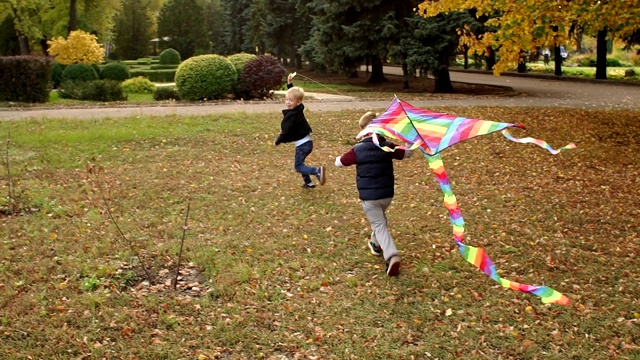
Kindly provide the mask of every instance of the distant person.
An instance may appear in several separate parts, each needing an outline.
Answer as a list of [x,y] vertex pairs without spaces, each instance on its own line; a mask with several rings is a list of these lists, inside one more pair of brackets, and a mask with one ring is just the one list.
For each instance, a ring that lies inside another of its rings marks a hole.
[[287,86],[288,90],[286,94],[285,103],[287,109],[282,110],[283,116],[281,123],[281,132],[274,143],[276,146],[282,143],[294,142],[295,146],[294,169],[300,173],[303,179],[302,188],[309,189],[315,188],[316,185],[312,182],[311,176],[316,176],[321,186],[326,183],[326,176],[324,167],[313,167],[305,165],[305,161],[308,156],[313,150],[313,142],[311,138],[312,129],[309,124],[304,114],[304,106],[302,103],[304,96],[304,90],[299,87],[294,87],[292,83],[292,79],[295,74],[291,72],[287,79]]
[[542,53],[544,60],[544,64],[545,66],[549,66],[550,56],[550,51],[548,48],[544,48],[542,51]]
[[567,58],[568,54],[564,46],[560,46],[560,53],[563,60]]
[[[392,152],[384,151],[373,142],[373,136],[377,136],[381,146],[388,146],[393,148],[398,146],[375,134],[368,134],[361,138],[357,144],[341,156],[336,157],[335,166],[342,167],[356,165],[356,183],[363,209],[370,223],[372,231],[368,246],[372,254],[378,256],[382,255],[386,263],[386,272],[388,276],[399,276],[400,264],[400,258],[394,241],[389,231],[385,212],[390,205],[394,196],[394,188],[395,182],[394,178],[393,159],[400,160],[411,156],[411,150],[396,150]],[[359,128],[363,129],[378,115],[372,112],[366,112],[359,121]]]

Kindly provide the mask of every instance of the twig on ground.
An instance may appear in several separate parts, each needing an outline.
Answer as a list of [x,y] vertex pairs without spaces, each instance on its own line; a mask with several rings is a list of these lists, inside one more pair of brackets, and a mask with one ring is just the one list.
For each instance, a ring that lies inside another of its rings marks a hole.
[[112,222],[113,222],[122,238],[125,240],[132,250],[140,263],[146,275],[148,281],[151,283],[152,279],[139,253],[134,245],[134,242],[130,241],[122,231],[110,210],[110,205],[104,194],[102,186],[100,182],[97,178],[102,167],[98,168],[93,164],[87,164],[87,170],[96,177],[96,183],[100,192],[100,196],[106,206],[106,210],[109,217]]
[[176,290],[177,286],[178,279],[180,266],[181,265],[181,261],[183,246],[186,234],[187,227],[187,223],[190,209],[190,203],[188,203],[183,228],[183,230],[181,242],[179,253],[178,261],[176,270],[176,274],[175,278],[173,282],[173,287],[174,291]]

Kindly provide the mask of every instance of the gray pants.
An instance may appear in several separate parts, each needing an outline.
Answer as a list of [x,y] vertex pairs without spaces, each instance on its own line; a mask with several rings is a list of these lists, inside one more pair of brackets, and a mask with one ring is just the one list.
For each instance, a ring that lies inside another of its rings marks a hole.
[[363,209],[371,225],[372,231],[371,240],[374,244],[378,244],[382,249],[384,258],[387,262],[392,256],[399,255],[392,237],[388,229],[387,219],[385,214],[386,210],[390,205],[392,201],[392,198],[384,198],[386,199],[372,200],[363,200],[362,203]]

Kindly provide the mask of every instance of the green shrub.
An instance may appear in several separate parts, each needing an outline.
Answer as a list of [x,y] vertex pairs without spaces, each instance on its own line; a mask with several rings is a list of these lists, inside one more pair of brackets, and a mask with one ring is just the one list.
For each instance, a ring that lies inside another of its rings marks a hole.
[[154,100],[158,101],[169,100],[180,100],[179,95],[177,91],[174,87],[170,86],[159,86],[161,87],[157,87],[153,95]]
[[181,57],[179,53],[179,52],[174,49],[170,48],[167,48],[160,53],[158,57],[159,61],[159,64],[164,65],[177,65],[181,63]]
[[86,88],[84,92],[82,100],[101,101],[105,102],[114,101],[125,101],[127,98],[123,91],[121,84],[119,81],[104,79],[106,80],[97,80],[86,83]]
[[238,78],[234,91],[236,98],[250,98],[251,96],[248,91],[240,80],[241,75],[244,68],[247,63],[252,60],[256,58],[257,56],[253,54],[243,53],[238,53],[228,56],[227,58],[234,66],[237,72]]
[[151,65],[152,61],[152,59],[150,58],[140,58],[136,60],[136,61],[138,65]]
[[121,83],[117,81],[105,79],[105,80],[82,81],[78,80],[68,80],[63,82],[59,91],[60,96],[63,98],[80,100],[99,101],[105,102],[114,101],[123,101],[127,99],[122,89]]
[[65,82],[70,80],[87,81],[97,80],[99,78],[98,75],[91,65],[85,64],[71,64],[66,66],[64,70],[63,70],[61,82]]
[[219,55],[210,54],[192,57],[181,63],[176,72],[175,80],[178,92],[181,99],[190,100],[213,99],[218,99],[233,92],[237,82],[237,73],[232,63],[224,57]]
[[132,69],[130,72],[131,77],[135,77],[142,76],[147,78],[151,81],[157,83],[169,83],[174,82],[176,71],[176,69],[156,70]]
[[242,71],[245,65],[250,61],[256,58],[257,56],[253,54],[245,53],[238,53],[228,56],[227,58],[234,66],[238,74],[239,78],[242,73]]
[[52,59],[47,57],[37,56],[12,56],[8,57],[0,57],[0,97],[0,101],[10,101],[29,102],[34,103],[38,102],[43,103],[49,101],[49,95],[51,90],[52,68]]
[[89,65],[91,65],[91,66],[98,75],[100,74],[101,69],[100,65],[96,64],[97,63],[93,63]]
[[106,79],[118,81],[122,82],[130,78],[130,74],[127,66],[121,63],[114,62],[105,65],[101,68],[100,73],[100,79]]
[[143,94],[152,94],[156,89],[156,85],[148,79],[142,76],[125,80],[122,84],[123,91],[126,93]]
[[176,68],[180,65],[178,64],[152,64],[154,65],[150,65],[150,69],[153,70],[174,69],[178,69]]
[[271,97],[271,92],[281,87],[286,70],[279,60],[272,56],[260,55],[246,64],[241,75],[239,86],[247,90],[250,98],[267,98]]
[[66,66],[57,62],[53,62],[52,75],[52,86],[57,89],[59,87],[62,80],[62,74],[64,70],[65,67]]

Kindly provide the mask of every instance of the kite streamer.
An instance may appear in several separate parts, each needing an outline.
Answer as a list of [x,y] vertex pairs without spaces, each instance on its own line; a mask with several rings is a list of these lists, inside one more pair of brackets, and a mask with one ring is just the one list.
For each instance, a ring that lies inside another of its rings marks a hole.
[[[552,154],[577,147],[573,143],[556,150],[542,140],[530,138],[516,139],[508,133],[507,129],[511,127],[524,128],[521,124],[503,123],[458,117],[414,107],[396,97],[387,109],[359,133],[357,138],[374,133],[408,144],[397,148],[412,149],[420,149],[425,155],[443,193],[445,207],[448,211],[453,228],[453,239],[464,259],[478,268],[503,287],[535,295],[541,298],[543,303],[568,305],[570,301],[566,296],[549,287],[523,284],[500,277],[493,262],[482,248],[478,248],[464,244],[464,220],[439,153],[451,145],[470,138],[499,131],[509,140],[520,143],[532,143],[546,149]],[[396,150],[380,144],[375,135],[373,141],[386,152]]]

